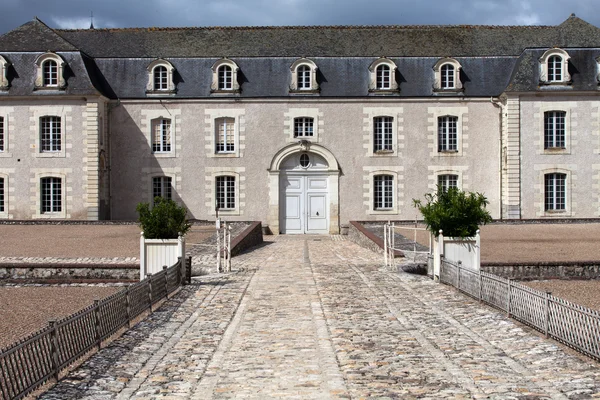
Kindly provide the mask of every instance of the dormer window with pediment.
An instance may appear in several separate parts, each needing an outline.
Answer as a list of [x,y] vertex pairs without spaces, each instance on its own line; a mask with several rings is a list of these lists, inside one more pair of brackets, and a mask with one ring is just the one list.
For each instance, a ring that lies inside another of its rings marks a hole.
[[162,59],[157,59],[148,65],[147,69],[148,73],[148,81],[146,89],[146,93],[159,95],[164,94],[170,94],[175,93],[176,89],[173,77],[175,69],[169,61]]
[[41,90],[45,89],[54,90],[64,90],[66,86],[66,81],[64,78],[64,72],[65,64],[62,58],[57,53],[47,52],[36,59],[36,75],[35,86],[36,90]]
[[8,75],[8,69],[10,65],[10,64],[4,57],[0,55],[0,91],[3,91],[8,90],[9,86]]
[[563,85],[571,83],[571,77],[569,73],[568,68],[570,57],[566,51],[558,48],[554,48],[545,52],[539,60],[540,72],[540,83],[548,85]]
[[399,86],[396,78],[397,66],[393,61],[385,57],[382,57],[373,62],[369,67],[370,78],[369,81],[369,91],[377,93],[385,93],[399,91]]
[[212,67],[212,80],[211,91],[214,93],[220,93],[224,94],[231,93],[240,93],[240,87],[238,79],[238,75],[239,67],[235,62],[227,58],[224,58],[217,61]]
[[440,60],[434,65],[434,91],[439,92],[459,92],[463,90],[463,85],[460,76],[462,65],[455,59],[446,57]]
[[295,61],[290,67],[291,73],[290,93],[311,94],[319,93],[319,85],[317,79],[317,73],[318,67],[313,61],[306,58],[302,58]]

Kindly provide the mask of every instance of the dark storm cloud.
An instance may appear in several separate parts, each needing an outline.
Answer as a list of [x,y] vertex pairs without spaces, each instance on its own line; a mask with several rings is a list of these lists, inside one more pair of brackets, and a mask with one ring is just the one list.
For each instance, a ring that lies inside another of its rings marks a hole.
[[0,32],[5,32],[31,20],[35,15],[52,27],[69,28],[88,28],[90,21],[90,11],[94,12],[94,26],[99,27],[184,26],[330,25],[480,24],[501,25],[534,24],[553,25],[562,22],[573,12],[594,25],[600,26],[600,16],[593,7],[599,0],[580,0],[570,3],[560,0],[432,0],[428,1],[384,0],[163,0],[2,0],[3,6],[0,15]]

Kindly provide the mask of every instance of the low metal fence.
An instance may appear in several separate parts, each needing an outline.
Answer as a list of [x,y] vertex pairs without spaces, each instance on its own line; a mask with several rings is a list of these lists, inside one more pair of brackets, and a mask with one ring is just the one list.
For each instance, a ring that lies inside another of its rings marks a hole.
[[596,360],[600,360],[600,312],[570,302],[552,295],[548,292],[544,292],[536,290],[514,281],[481,271],[477,271],[462,267],[460,263],[454,263],[448,260],[443,260],[441,264],[440,281],[455,287],[459,290],[479,300],[506,312],[509,316],[526,324],[554,339]]
[[50,321],[47,327],[17,342],[7,349],[0,351],[0,399],[5,400],[22,398],[52,379],[58,380],[60,374],[91,351],[100,348],[103,342],[126,326],[130,327],[132,322],[147,310],[152,311],[152,306],[175,291],[185,280],[189,282],[187,263],[191,265],[191,258],[185,259],[180,258],[176,264],[161,271],[102,300],[96,300],[94,304],[72,315],[57,321]]

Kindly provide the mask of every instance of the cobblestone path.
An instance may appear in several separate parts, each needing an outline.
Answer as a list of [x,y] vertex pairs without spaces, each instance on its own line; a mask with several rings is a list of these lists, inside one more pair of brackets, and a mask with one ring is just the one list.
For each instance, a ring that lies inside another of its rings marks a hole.
[[566,353],[562,348],[509,319],[503,314],[425,277],[389,273],[381,268],[381,257],[339,237],[292,237],[280,236],[257,249],[233,259],[238,272],[223,276],[202,277],[168,302],[150,318],[98,353],[42,397],[46,399],[81,398],[95,399],[210,398],[294,399],[363,398],[424,398],[575,399],[600,397],[600,365],[588,359]]

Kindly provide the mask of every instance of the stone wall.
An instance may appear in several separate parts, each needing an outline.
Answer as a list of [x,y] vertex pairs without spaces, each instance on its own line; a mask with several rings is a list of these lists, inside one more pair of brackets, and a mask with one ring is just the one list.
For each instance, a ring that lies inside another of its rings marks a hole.
[[0,280],[5,283],[13,282],[44,283],[56,283],[60,282],[69,283],[79,283],[83,282],[87,283],[110,282],[134,282],[139,280],[139,264],[86,264],[82,263],[72,264],[65,263],[57,264],[31,263],[0,264]]
[[583,261],[581,262],[546,262],[521,264],[507,263],[486,263],[481,265],[481,270],[490,273],[503,277],[518,280],[533,280],[556,279],[600,279],[600,262],[596,261]]
[[381,254],[385,253],[384,252],[384,244],[382,240],[377,236],[370,231],[365,228],[358,222],[354,221],[350,221],[348,232],[349,239],[356,243],[360,246]]
[[241,233],[234,238],[231,242],[232,252],[232,257],[239,254],[245,250],[258,245],[263,242],[262,225],[260,221],[254,222],[247,228]]

